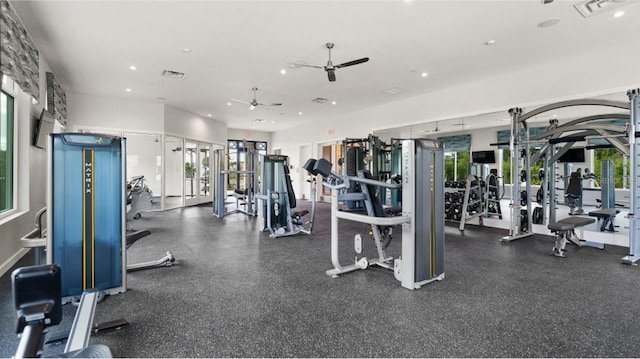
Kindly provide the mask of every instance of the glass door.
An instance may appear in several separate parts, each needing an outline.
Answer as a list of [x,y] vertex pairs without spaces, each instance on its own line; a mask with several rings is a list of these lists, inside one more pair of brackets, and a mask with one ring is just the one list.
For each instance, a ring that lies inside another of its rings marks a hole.
[[200,143],[199,146],[198,156],[199,172],[199,196],[198,203],[207,203],[212,201],[211,174],[212,174],[211,167],[211,145],[209,144]]
[[195,141],[185,140],[184,159],[184,192],[185,206],[190,206],[198,204],[200,200],[198,200],[200,188],[198,158],[198,145]]

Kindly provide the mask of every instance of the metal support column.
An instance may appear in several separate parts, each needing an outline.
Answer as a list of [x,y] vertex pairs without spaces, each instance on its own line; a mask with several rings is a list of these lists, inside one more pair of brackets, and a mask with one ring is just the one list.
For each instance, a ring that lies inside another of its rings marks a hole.
[[640,213],[640,200],[638,197],[640,194],[640,159],[640,144],[638,140],[640,125],[640,89],[634,89],[627,92],[630,100],[630,127],[629,131],[630,159],[630,210],[628,215],[629,221],[629,254],[622,258],[621,262],[625,264],[637,265],[637,261],[640,260],[640,224],[637,217]]
[[[501,238],[501,242],[505,243],[531,235],[530,226],[531,228],[531,216],[528,214],[528,232],[524,232],[522,226],[522,215],[520,203],[521,184],[520,177],[520,173],[522,169],[521,156],[521,139],[523,134],[521,131],[523,128],[520,117],[523,112],[522,108],[513,108],[508,110],[511,117],[510,153],[511,155],[511,193],[509,205],[510,215],[510,224],[509,235]],[[530,196],[530,171],[527,171],[527,196]],[[527,213],[530,213],[530,199],[527,202]],[[528,143],[528,131],[525,132],[525,143]],[[525,156],[528,167],[528,148]]]

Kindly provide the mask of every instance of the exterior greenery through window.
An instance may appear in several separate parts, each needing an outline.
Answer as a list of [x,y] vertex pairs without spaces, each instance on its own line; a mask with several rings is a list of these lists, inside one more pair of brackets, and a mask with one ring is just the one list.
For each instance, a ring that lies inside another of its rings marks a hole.
[[3,91],[0,96],[0,176],[0,213],[13,209],[13,160],[14,156],[13,149],[14,134],[13,130],[14,120],[14,98]]
[[[243,171],[247,170],[247,150],[255,150],[258,155],[267,155],[267,142],[257,141],[228,140],[228,146],[227,167],[229,171]],[[227,190],[242,189],[242,190],[246,189],[247,176],[244,174],[229,174],[227,181]]]
[[470,161],[470,151],[460,151],[458,152],[445,152],[445,156],[444,160],[445,164],[445,181],[466,181],[467,177],[468,165]]
[[[623,155],[614,148],[609,148],[607,149],[597,149],[593,150],[594,160],[594,166],[593,173],[599,178],[601,178],[601,164],[603,160],[610,160],[613,162],[614,174],[614,180],[615,188],[624,188],[624,168],[625,164],[624,162]],[[602,181],[598,181],[599,184],[602,185]]]

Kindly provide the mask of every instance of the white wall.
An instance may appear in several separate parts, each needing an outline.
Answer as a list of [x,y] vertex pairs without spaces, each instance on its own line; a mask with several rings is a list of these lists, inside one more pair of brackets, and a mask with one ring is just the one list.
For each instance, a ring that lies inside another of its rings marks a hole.
[[169,105],[164,105],[164,128],[166,133],[183,138],[210,143],[214,143],[226,145],[227,139],[227,128],[226,124],[221,122],[192,113]]
[[109,129],[119,132],[134,132],[138,131],[158,133],[164,131],[164,104],[136,101],[91,95],[72,93],[68,93],[67,98],[68,122],[67,131],[77,131],[81,128],[90,129],[94,128]]
[[39,82],[40,100],[37,105],[33,105],[30,95],[18,91],[15,101],[17,108],[16,122],[18,135],[17,141],[18,149],[17,154],[18,172],[17,176],[18,196],[18,211],[15,215],[0,221],[0,276],[8,270],[28,251],[21,246],[20,238],[35,228],[35,213],[46,205],[47,152],[32,145],[36,120],[39,116],[42,109],[46,104],[46,72],[51,71],[45,59],[41,55],[39,68],[40,78]]
[[227,139],[241,140],[260,141],[268,142],[269,144],[268,149],[270,153],[272,149],[270,144],[271,140],[271,133],[262,131],[248,130],[235,129],[229,128],[227,131]]

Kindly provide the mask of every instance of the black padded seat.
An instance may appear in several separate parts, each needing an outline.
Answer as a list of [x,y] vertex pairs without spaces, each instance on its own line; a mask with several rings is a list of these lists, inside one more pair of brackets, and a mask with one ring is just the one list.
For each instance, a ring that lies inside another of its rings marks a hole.
[[615,231],[615,227],[613,223],[615,216],[621,211],[612,207],[607,209],[602,209],[589,212],[589,216],[596,217],[599,221],[601,220],[602,222],[600,227],[600,231],[604,231],[607,230],[613,232]]
[[602,209],[589,212],[589,216],[600,218],[605,218],[620,213],[620,210],[612,208],[608,208],[610,209]]
[[575,228],[584,226],[595,222],[595,219],[591,218],[583,217],[570,217],[558,221],[554,223],[550,223],[547,228],[553,231],[566,231],[575,229]]

